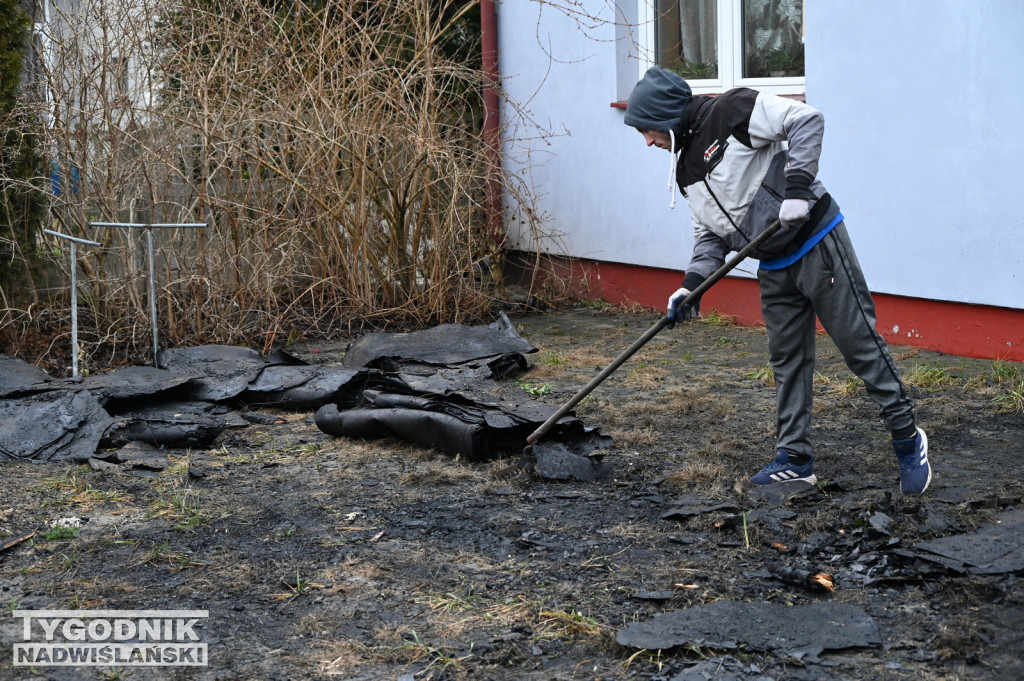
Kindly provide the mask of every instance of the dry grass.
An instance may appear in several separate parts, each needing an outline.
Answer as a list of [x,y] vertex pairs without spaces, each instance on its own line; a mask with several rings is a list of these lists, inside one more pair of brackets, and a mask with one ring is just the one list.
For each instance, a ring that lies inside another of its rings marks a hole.
[[585,370],[592,370],[599,366],[603,367],[610,363],[617,355],[607,346],[600,347],[592,345],[585,346],[578,346],[569,351],[564,354],[564,361],[566,365],[579,368]]
[[850,397],[862,392],[864,388],[863,381],[857,377],[851,374],[831,376],[826,375],[819,372],[815,372],[813,381],[815,385],[823,388],[826,394],[838,397]]
[[666,476],[665,483],[679,487],[687,487],[693,484],[704,484],[721,482],[725,481],[727,474],[726,468],[719,461],[695,460],[688,462],[680,469]]
[[641,450],[646,449],[658,444],[663,441],[663,435],[657,427],[651,425],[635,428],[613,427],[609,429],[609,433],[614,439],[618,447],[629,449],[637,449]]
[[[51,198],[52,229],[104,244],[78,249],[81,367],[92,371],[116,358],[146,356],[151,343],[144,230],[89,225],[93,223],[204,223],[206,229],[153,229],[160,341],[165,345],[211,342],[248,345],[265,351],[277,343],[368,328],[482,320],[501,285],[502,253],[499,235],[492,234],[487,197],[495,188],[529,209],[531,188],[502,174],[480,129],[483,90],[490,85],[478,69],[447,56],[442,45],[458,29],[459,10],[430,0],[220,3],[185,0],[181,3],[84,3],[78,12],[57,13],[46,29],[59,49],[40,86],[53,94],[51,107],[40,103],[27,119],[49,126],[47,134],[65,191]],[[21,311],[5,298],[0,303],[5,343],[16,353],[27,340],[26,329],[65,325],[69,315],[67,300]],[[66,244],[50,239],[44,251],[66,282],[69,267]],[[522,210],[528,232],[542,229],[533,211]]]
[[342,639],[330,642],[326,647],[323,665],[323,673],[330,675],[340,675],[347,674],[353,670],[366,664],[367,660],[376,659],[372,648],[360,642],[350,639]]
[[765,363],[753,371],[743,375],[744,379],[756,381],[766,387],[775,387],[776,385],[774,370],[770,363]]
[[625,385],[637,389],[650,389],[658,386],[665,380],[668,375],[668,371],[663,367],[650,363],[644,362],[640,362],[631,369],[628,373],[625,381]]
[[811,535],[817,532],[830,530],[836,526],[839,521],[841,513],[838,509],[832,508],[821,511],[810,513],[802,513],[793,521],[793,529],[799,537],[803,538]]
[[454,461],[449,457],[439,456],[435,453],[434,458],[428,461],[417,463],[415,469],[404,474],[398,479],[402,485],[417,486],[434,486],[476,484],[482,485],[488,483],[489,479],[484,469]]
[[666,399],[660,403],[660,409],[666,412],[680,416],[699,414],[706,415],[709,419],[717,421],[724,421],[735,415],[737,407],[734,401],[714,391],[713,387],[680,387],[666,391]]
[[535,626],[536,636],[539,640],[572,639],[583,637],[611,637],[611,630],[583,612],[571,610],[546,610],[538,613],[539,620]]

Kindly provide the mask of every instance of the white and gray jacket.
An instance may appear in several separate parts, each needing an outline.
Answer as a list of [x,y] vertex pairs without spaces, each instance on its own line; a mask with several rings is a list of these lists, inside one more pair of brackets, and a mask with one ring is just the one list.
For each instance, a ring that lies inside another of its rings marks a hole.
[[839,213],[838,209],[816,177],[824,127],[822,113],[799,101],[765,94],[748,88],[736,88],[718,96],[692,96],[688,83],[671,71],[652,66],[632,91],[623,123],[641,130],[653,130],[671,133],[672,173],[691,210],[694,230],[694,251],[687,269],[684,287],[692,290],[722,265],[728,252],[741,249],[776,220],[783,198],[804,198],[813,202],[810,219],[800,229],[784,230],[763,245],[753,256],[763,261],[786,257]]
[[811,219],[799,229],[781,231],[751,256],[766,261],[790,254],[838,213],[838,208],[816,177],[824,128],[823,115],[808,104],[740,87],[715,97],[695,96],[675,171],[678,186],[688,201],[693,220],[694,250],[686,272],[686,288],[692,289],[722,265],[729,251],[738,251],[778,219],[780,203],[786,198],[803,198],[812,201]]

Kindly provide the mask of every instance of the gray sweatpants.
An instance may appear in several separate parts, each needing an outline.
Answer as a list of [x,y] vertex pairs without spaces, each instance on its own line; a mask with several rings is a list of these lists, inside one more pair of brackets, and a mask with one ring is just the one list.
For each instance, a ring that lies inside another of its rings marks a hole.
[[826,237],[801,259],[789,267],[775,271],[758,270],[763,316],[766,323],[771,363],[777,384],[777,446],[795,454],[813,454],[810,438],[814,374],[816,317],[840,350],[848,367],[864,382],[868,395],[880,406],[880,415],[890,430],[897,430],[914,425],[913,401],[909,398],[884,340],[875,329],[875,307],[844,223],[840,222]]

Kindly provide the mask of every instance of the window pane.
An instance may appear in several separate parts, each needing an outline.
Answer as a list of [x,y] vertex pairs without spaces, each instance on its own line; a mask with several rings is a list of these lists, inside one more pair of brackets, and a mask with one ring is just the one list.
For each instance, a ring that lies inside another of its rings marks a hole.
[[718,79],[717,10],[717,0],[656,0],[656,40],[657,64],[663,68],[670,69],[689,80]]
[[803,0],[743,0],[743,30],[744,40],[743,77],[751,78],[804,76],[803,15]]

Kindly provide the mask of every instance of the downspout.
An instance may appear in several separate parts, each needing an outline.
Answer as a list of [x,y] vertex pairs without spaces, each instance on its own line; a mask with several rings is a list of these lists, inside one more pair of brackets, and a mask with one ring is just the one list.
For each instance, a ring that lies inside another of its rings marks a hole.
[[497,245],[501,248],[506,240],[502,222],[501,201],[501,152],[498,53],[497,12],[495,0],[480,0],[481,24],[482,69],[486,84],[483,94],[484,103],[483,133],[488,165],[485,192],[485,210],[488,230]]

